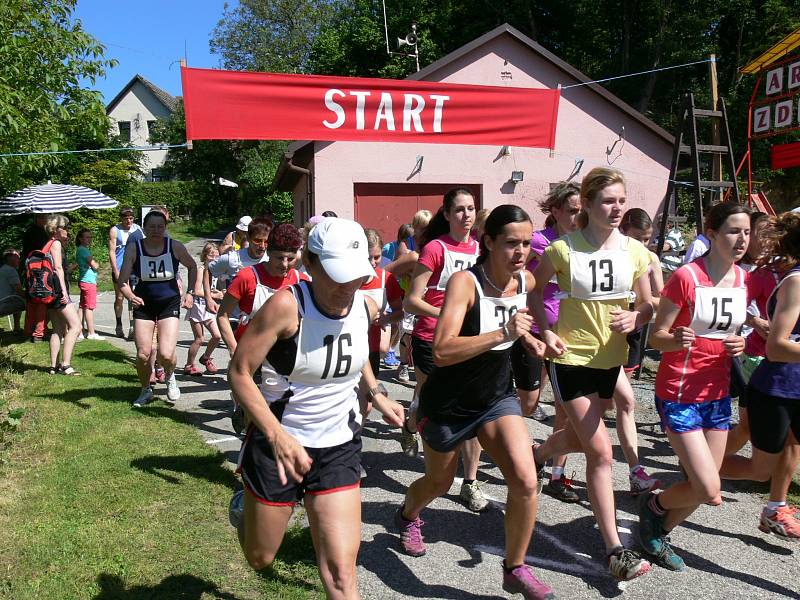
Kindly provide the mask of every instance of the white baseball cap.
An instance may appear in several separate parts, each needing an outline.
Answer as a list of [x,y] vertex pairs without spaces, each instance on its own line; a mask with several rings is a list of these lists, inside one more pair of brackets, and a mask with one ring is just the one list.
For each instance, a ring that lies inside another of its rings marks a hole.
[[308,250],[319,256],[321,264],[327,275],[337,283],[346,283],[362,277],[375,277],[375,272],[369,261],[368,243],[362,226],[351,220],[339,218],[326,218],[315,226],[309,235],[307,243]]
[[252,219],[250,216],[242,216],[236,225],[236,229],[244,232],[248,231],[249,224],[251,223]]

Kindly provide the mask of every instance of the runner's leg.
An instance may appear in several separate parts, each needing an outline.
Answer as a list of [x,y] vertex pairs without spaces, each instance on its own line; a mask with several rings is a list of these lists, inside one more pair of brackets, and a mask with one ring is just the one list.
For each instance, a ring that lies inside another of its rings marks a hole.
[[614,392],[614,403],[616,408],[617,422],[617,431],[621,448],[630,469],[639,465],[638,448],[638,436],[635,419],[635,397],[630,383],[623,369],[621,367]]
[[176,354],[176,347],[179,328],[179,319],[174,317],[159,319],[156,326],[158,341],[157,355],[159,363],[165,371],[167,380],[175,370],[177,357]]
[[259,502],[245,487],[244,504],[244,518],[243,527],[240,527],[240,542],[247,561],[253,569],[259,571],[271,565],[282,542],[293,509],[292,505],[269,505]]
[[193,335],[193,340],[188,349],[187,353],[186,366],[189,367],[194,365],[198,353],[203,344],[204,338],[203,324],[199,322],[190,321],[190,325]]
[[137,360],[136,364],[138,377],[142,388],[146,387],[150,385],[150,378],[152,371],[151,361],[152,349],[153,335],[156,325],[155,321],[140,319],[134,319],[134,331],[135,343],[137,350]]
[[409,520],[413,520],[417,518],[422,510],[432,501],[448,492],[454,480],[458,464],[458,449],[443,453],[435,451],[423,440],[425,464],[425,474],[410,485],[406,493],[402,518]]

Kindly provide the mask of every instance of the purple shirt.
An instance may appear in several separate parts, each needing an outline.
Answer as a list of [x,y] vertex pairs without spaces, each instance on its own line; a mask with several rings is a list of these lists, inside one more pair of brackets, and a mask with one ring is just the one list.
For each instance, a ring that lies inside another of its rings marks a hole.
[[[559,238],[559,236],[553,227],[548,227],[542,230],[532,233],[531,246],[531,254],[535,256],[528,264],[527,268],[533,273],[539,262],[539,259],[543,254],[546,247],[553,241]],[[550,282],[544,287],[543,297],[545,309],[549,325],[552,327],[556,322],[558,318],[559,306],[559,301],[555,296],[560,290],[556,283]],[[531,329],[535,333],[539,333],[539,328],[535,321]]]

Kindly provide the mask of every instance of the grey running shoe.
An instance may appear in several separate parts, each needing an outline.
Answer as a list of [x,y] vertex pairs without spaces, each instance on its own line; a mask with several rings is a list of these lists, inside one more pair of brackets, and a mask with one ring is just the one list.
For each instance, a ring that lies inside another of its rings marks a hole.
[[153,392],[152,387],[148,386],[143,388],[142,387],[140,394],[137,398],[133,403],[133,407],[138,408],[144,407],[146,405],[151,401],[153,396]]
[[408,364],[401,364],[398,368],[396,377],[400,382],[407,383],[410,381],[409,368]]
[[626,581],[634,579],[647,573],[652,568],[648,561],[641,558],[635,551],[622,548],[608,557],[609,563],[609,571],[618,580]]
[[536,409],[535,409],[530,417],[539,422],[546,422],[549,418],[546,412],[542,409],[541,405],[537,405]]
[[558,479],[551,479],[546,486],[543,487],[543,492],[565,503],[575,503],[579,501],[579,497],[572,485],[572,480],[563,476]]
[[173,403],[177,402],[180,398],[181,394],[174,371],[167,380],[167,398],[168,402]]
[[243,521],[244,505],[244,489],[235,492],[232,497],[229,504],[229,521],[232,526],[237,529],[240,527]]
[[672,571],[681,572],[686,570],[686,565],[682,558],[676,554],[671,546],[669,536],[664,535],[658,539],[659,543],[657,552],[653,553],[646,552],[653,563],[657,565]]
[[400,444],[404,454],[410,457],[416,457],[419,452],[419,445],[416,433],[409,431],[407,427],[408,423],[407,418],[406,420],[401,428]]
[[471,484],[463,482],[460,489],[459,497],[467,508],[473,512],[481,512],[487,509],[489,502],[481,490],[480,485],[477,481],[473,481]]

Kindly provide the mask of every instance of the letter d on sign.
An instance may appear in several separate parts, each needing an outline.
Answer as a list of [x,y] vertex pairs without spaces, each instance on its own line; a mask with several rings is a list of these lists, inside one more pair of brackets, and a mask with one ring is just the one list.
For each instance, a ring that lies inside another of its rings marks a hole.
[[328,128],[332,129],[336,129],[342,126],[345,121],[345,112],[342,106],[333,100],[334,95],[338,95],[340,97],[345,97],[345,93],[337,89],[328,89],[325,94],[325,106],[336,115],[336,120],[331,123],[326,120],[323,120],[323,125]]

